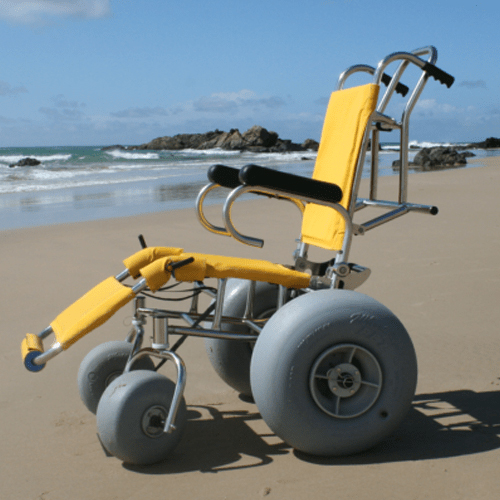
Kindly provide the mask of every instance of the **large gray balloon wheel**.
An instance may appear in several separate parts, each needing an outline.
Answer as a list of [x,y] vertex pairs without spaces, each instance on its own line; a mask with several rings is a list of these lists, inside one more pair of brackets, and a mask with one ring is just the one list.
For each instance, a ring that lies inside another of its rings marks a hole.
[[[205,339],[206,350],[211,363],[218,375],[230,386],[244,396],[251,396],[250,375],[250,363],[252,355],[253,343],[219,339]],[[232,279],[227,282],[223,311],[224,315],[240,318],[244,316],[248,290],[251,283],[247,280]],[[254,305],[254,316],[259,319],[269,317],[276,311],[278,294],[278,286],[257,281]],[[236,331],[244,333],[248,332],[250,328],[240,325],[222,324],[222,331]]]
[[370,297],[349,290],[322,290],[300,296],[276,312],[261,332],[254,348],[251,365],[251,382],[254,399],[264,420],[279,437],[296,449],[309,454],[327,456],[347,455],[366,450],[384,439],[396,429],[410,408],[415,393],[417,378],[417,363],[413,345],[404,326],[387,308]]
[[175,384],[163,375],[153,371],[145,370],[136,370],[125,373],[113,381],[106,389],[99,403],[97,411],[97,427],[102,444],[107,451],[124,462],[137,465],[148,465],[165,460],[180,441],[186,422],[186,405],[183,397],[174,424],[176,429],[168,433],[164,433],[164,426],[170,407],[175,388]]
[[[99,401],[106,387],[116,378],[122,374],[132,349],[132,344],[125,341],[111,341],[99,345],[90,351],[85,357],[80,366],[77,379],[80,396],[85,405],[92,413],[96,413]],[[133,365],[133,369],[154,370],[154,364],[150,357],[142,357]]]

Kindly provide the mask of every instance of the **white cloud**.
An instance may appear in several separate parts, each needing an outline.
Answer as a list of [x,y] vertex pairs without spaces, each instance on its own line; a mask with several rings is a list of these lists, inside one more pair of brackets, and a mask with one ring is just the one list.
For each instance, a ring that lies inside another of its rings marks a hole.
[[487,87],[486,82],[483,80],[477,80],[475,81],[463,81],[458,84],[459,87],[465,87],[471,89],[481,88],[486,89]]
[[105,17],[111,13],[110,4],[110,0],[8,0],[0,0],[0,17],[16,23],[29,24],[34,24],[42,22],[51,17],[68,17],[88,19],[93,19]]
[[69,101],[63,94],[59,94],[51,99],[53,106],[51,107],[40,107],[39,110],[44,116],[54,121],[71,120],[77,121],[83,119],[85,116],[84,112],[79,108],[84,108],[86,107],[85,103],[81,103],[77,101]]
[[455,113],[461,110],[454,106],[445,103],[445,104],[438,103],[436,99],[423,99],[418,101],[415,107],[416,110],[427,112],[446,113],[446,114],[451,113]]
[[264,97],[259,97],[255,92],[245,89],[238,92],[220,93],[215,93],[209,96],[204,96],[193,102],[194,111],[222,113],[231,113],[242,107],[263,108],[277,108],[285,105],[285,101],[281,98],[276,96]]
[[123,110],[115,112],[111,112],[110,115],[114,118],[127,118],[140,119],[156,117],[160,116],[161,117],[169,116],[171,113],[162,107],[157,106],[153,108],[151,107],[141,107],[130,108]]
[[8,83],[4,81],[0,81],[0,96],[15,95],[20,93],[24,93],[28,92],[26,88],[23,86],[17,87],[13,87]]

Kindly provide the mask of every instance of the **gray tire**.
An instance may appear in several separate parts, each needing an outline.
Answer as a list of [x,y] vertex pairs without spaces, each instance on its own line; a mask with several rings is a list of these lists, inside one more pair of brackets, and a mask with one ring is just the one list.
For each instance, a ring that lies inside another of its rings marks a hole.
[[254,399],[264,420],[277,436],[296,449],[312,455],[333,456],[352,454],[366,450],[384,439],[396,429],[410,408],[415,393],[417,378],[417,365],[414,347],[403,325],[387,308],[373,299],[359,293],[346,290],[322,290],[300,296],[276,312],[263,329],[254,348],[251,365],[251,382]]
[[[250,365],[253,347],[253,343],[218,339],[205,339],[205,345],[208,356],[213,367],[222,380],[241,394],[248,397],[252,396],[250,381]],[[248,280],[233,279],[228,281],[226,288],[223,315],[240,318],[244,316],[247,295],[250,284]],[[278,294],[278,286],[257,281],[254,308],[254,315],[258,318],[270,317],[275,312]],[[241,325],[222,324],[222,331],[236,331],[244,333],[249,331],[248,327]]]
[[175,388],[175,384],[170,380],[157,372],[146,370],[135,370],[122,375],[110,384],[102,396],[97,409],[97,425],[101,442],[107,451],[124,462],[137,465],[148,465],[165,460],[180,441],[186,422],[186,406],[183,398],[174,423],[176,429],[168,433],[164,433],[163,429],[170,407]]
[[[111,341],[99,345],[90,351],[85,357],[80,366],[77,379],[80,396],[84,404],[92,413],[96,413],[99,401],[106,387],[116,378],[122,374],[132,349],[132,344],[125,341]],[[133,365],[133,369],[154,370],[154,362],[148,357],[142,357]]]

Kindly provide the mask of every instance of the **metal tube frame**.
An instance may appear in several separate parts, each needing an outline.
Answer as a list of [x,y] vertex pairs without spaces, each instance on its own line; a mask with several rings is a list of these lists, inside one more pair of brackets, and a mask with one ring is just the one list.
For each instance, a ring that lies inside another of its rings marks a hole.
[[[231,233],[225,228],[211,223],[206,217],[203,210],[203,204],[206,197],[212,190],[224,187],[214,183],[209,183],[202,188],[197,196],[195,204],[197,217],[202,226],[209,231],[221,235],[231,237]],[[282,195],[279,198],[292,203],[302,212],[305,210],[305,205],[301,202],[293,197]],[[249,191],[254,194],[266,194],[260,189],[255,188]]]
[[153,348],[143,348],[132,356],[127,363],[124,370],[125,373],[131,370],[133,364],[138,360],[146,356],[153,357],[168,361],[173,361],[177,370],[177,378],[174,392],[168,415],[164,425],[164,432],[169,433],[175,430],[174,422],[182,399],[186,383],[186,366],[182,359],[174,352],[167,350],[160,350]]
[[[426,63],[436,64],[437,58],[437,51],[435,47],[427,46],[410,52],[398,52],[390,54],[380,62],[375,70],[369,66],[363,65],[352,66],[340,76],[337,88],[341,89],[349,76],[359,71],[364,71],[374,75],[374,82],[380,85],[383,74],[387,66],[396,61],[401,61],[393,75],[390,83],[379,103],[373,118],[372,130],[370,184],[369,199],[356,199],[351,214],[368,206],[373,206],[391,210],[386,214],[355,226],[357,234],[363,234],[367,231],[410,212],[416,212],[435,215],[438,207],[408,203],[408,160],[409,122],[410,116],[422,92],[429,77],[425,72],[420,76],[407,101],[400,122],[383,114],[403,74],[411,63],[422,69]],[[377,199],[378,183],[378,150],[380,129],[378,123],[389,129],[400,129],[400,166],[398,202],[390,202]],[[422,60],[420,56],[427,56],[427,60]]]

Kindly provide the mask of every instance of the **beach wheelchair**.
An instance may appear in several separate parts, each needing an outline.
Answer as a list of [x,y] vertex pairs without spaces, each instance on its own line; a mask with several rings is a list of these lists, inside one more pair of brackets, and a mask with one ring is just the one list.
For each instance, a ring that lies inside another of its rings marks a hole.
[[[340,76],[337,90],[331,94],[314,171],[310,179],[254,165],[246,165],[240,170],[217,164],[208,169],[209,182],[196,199],[198,219],[207,230],[260,248],[264,241],[236,230],[232,215],[233,203],[246,192],[290,201],[302,211],[302,230],[291,267],[261,260],[192,253],[177,247],[147,247],[141,236],[142,249],[124,260],[124,271],[103,281],[57,316],[39,335],[27,334],[22,343],[22,355],[25,367],[34,372],[41,370],[47,362],[99,326],[129,302],[133,303],[132,328],[125,340],[102,343],[87,354],[80,367],[77,380],[83,402],[96,416],[100,440],[106,451],[127,463],[150,464],[165,460],[181,439],[187,416],[185,398],[186,368],[177,351],[188,336],[204,337],[211,364],[222,379],[242,395],[253,399],[266,425],[288,445],[304,453],[321,456],[337,456],[357,453],[376,445],[395,430],[411,406],[417,384],[417,363],[415,351],[406,329],[394,314],[374,299],[355,291],[370,275],[370,269],[348,261],[352,238],[410,212],[436,215],[437,207],[411,203],[407,201],[409,116],[430,76],[450,87],[455,79],[435,66],[438,51],[432,46],[410,52],[396,52],[383,59],[377,66],[355,65]],[[399,198],[395,201],[378,200],[377,193],[379,134],[386,130],[400,130]],[[186,311],[146,307],[146,297],[169,292],[172,285],[167,285],[170,279],[191,284]],[[208,220],[203,209],[208,193],[221,188],[231,189],[223,206],[223,225],[217,226]],[[368,145],[371,149],[370,195],[366,199],[357,196]],[[400,121],[385,114],[386,106],[397,92],[408,98]],[[384,213],[363,223],[353,223],[354,214],[365,207],[380,207]],[[412,91],[400,81],[406,69],[412,66],[422,71]],[[333,252],[331,260],[315,263],[307,257],[312,246]],[[353,74],[366,73],[372,83],[346,88],[345,81]],[[165,363],[174,364],[175,382],[158,372]],[[153,326],[150,347],[143,346],[147,321]],[[200,293],[209,295],[208,307],[200,311]],[[43,342],[53,334],[56,339],[46,351]],[[391,77],[384,72],[391,63],[398,65]],[[204,283],[209,278],[216,279],[216,288]],[[381,93],[382,82],[388,87]]]

